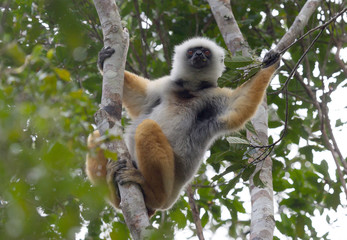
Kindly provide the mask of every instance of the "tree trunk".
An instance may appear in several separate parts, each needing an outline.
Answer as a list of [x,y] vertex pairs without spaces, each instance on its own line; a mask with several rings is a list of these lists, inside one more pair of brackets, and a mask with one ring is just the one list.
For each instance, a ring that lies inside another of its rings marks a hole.
[[[104,37],[104,45],[109,46],[115,49],[115,53],[109,58],[105,60],[103,71],[103,83],[101,104],[99,110],[95,115],[96,122],[99,130],[102,135],[106,132],[112,136],[123,136],[123,130],[121,125],[122,107],[122,101],[124,77],[124,72],[129,42],[129,38],[127,30],[123,30],[120,17],[118,12],[118,8],[114,0],[93,0],[99,16]],[[121,207],[128,227],[134,239],[143,239],[145,235],[145,228],[150,225],[142,193],[140,187],[131,183],[118,186],[121,198]],[[127,159],[130,168],[132,166],[128,150],[123,140],[116,140],[106,145],[108,150],[117,153],[118,159]],[[116,182],[114,176],[114,169],[115,161],[109,160],[107,168],[108,173],[107,180],[111,189],[114,193]]]
[[[250,178],[250,191],[252,207],[251,216],[251,226],[250,239],[273,239],[273,233],[275,225],[273,202],[272,167],[272,162],[269,156],[262,161],[256,164],[256,169]],[[232,12],[229,0],[208,0],[212,11],[226,44],[233,55],[237,52],[242,52],[242,56],[249,56],[249,48],[247,43],[244,39]],[[320,0],[308,0],[302,9],[287,33],[283,37],[274,50],[280,52],[292,43],[302,32],[308,21],[320,2]],[[268,125],[268,120],[266,99],[264,99],[256,114],[251,121],[257,133],[256,135],[247,130],[247,136],[250,142],[259,144],[268,145],[268,139],[267,133]],[[254,178],[257,173],[264,186],[260,187],[255,186]],[[253,154],[254,158],[262,154],[262,150],[260,149]]]

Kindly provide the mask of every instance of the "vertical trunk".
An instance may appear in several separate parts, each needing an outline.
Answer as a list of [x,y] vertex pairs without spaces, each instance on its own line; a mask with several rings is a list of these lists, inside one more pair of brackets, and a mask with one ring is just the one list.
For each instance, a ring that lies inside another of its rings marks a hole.
[[[256,169],[249,179],[250,183],[249,191],[250,190],[252,210],[251,215],[250,235],[250,239],[273,239],[273,233],[275,226],[273,199],[272,170],[272,161],[270,157],[267,157],[262,161],[256,164]],[[268,110],[266,97],[263,102],[259,107],[253,119],[251,120],[254,127],[257,132],[257,136],[247,130],[247,137],[252,145],[268,145],[268,137],[267,133],[268,127]],[[256,186],[254,180],[255,174],[259,174],[259,178],[264,185],[261,187]],[[253,159],[262,154],[262,149],[258,149],[253,155]]]
[[[127,31],[123,29],[117,6],[114,0],[93,0],[98,13],[104,37],[104,45],[109,46],[115,49],[115,53],[109,58],[104,61],[102,97],[99,111],[95,115],[96,123],[101,134],[107,132],[111,135],[116,136],[122,136],[121,116],[122,114],[122,100],[124,77],[124,72],[129,42],[129,37]],[[126,184],[118,187],[121,197],[121,207],[128,227],[132,235],[133,239],[143,239],[145,235],[145,228],[149,226],[149,221],[141,190],[138,185],[130,184]],[[123,140],[116,140],[107,145],[108,150],[117,153],[118,159],[127,159],[129,163],[131,162],[129,153]],[[115,162],[110,159],[107,168],[107,180],[112,191],[115,191],[114,185],[117,184],[114,178],[114,168]]]
[[[272,239],[275,225],[274,216],[272,178],[272,161],[268,156],[265,160],[258,163],[254,172],[250,178],[250,191],[252,207],[251,216],[251,239]],[[238,26],[231,9],[230,1],[224,0],[208,0],[225,42],[229,49],[233,55],[237,52],[241,52],[243,56],[250,56],[248,45],[243,36]],[[253,119],[252,122],[257,132],[257,136],[248,131],[247,132],[247,136],[250,142],[262,143],[262,144],[266,145],[268,141],[267,131],[268,127],[267,120],[267,104],[264,100]],[[263,188],[256,187],[252,178],[260,171],[260,178],[264,184]],[[253,155],[253,160],[262,153],[259,148]]]
[[[272,167],[272,160],[268,157],[263,161],[257,163],[256,170],[250,178],[250,190],[252,207],[251,220],[251,234],[250,239],[272,239],[275,225],[273,205]],[[238,51],[242,51],[243,56],[247,56],[244,50],[247,45],[239,29],[232,13],[229,0],[208,0],[224,39],[229,49],[233,54]],[[291,44],[301,34],[309,19],[322,0],[308,0],[303,7],[290,28],[277,45],[274,50],[280,52]],[[267,105],[265,100],[258,110],[252,122],[257,132],[257,136],[249,132],[247,134],[251,143],[260,143],[266,146],[268,141],[267,132],[268,127],[267,122]],[[255,185],[254,178],[257,175],[264,185],[260,188]],[[253,154],[254,158],[260,155],[263,151],[259,149]]]

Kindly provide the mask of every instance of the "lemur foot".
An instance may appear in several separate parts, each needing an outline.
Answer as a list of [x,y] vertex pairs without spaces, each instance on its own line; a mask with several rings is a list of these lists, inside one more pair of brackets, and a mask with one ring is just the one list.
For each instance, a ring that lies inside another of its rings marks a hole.
[[144,180],[142,175],[139,170],[133,167],[129,167],[126,160],[122,159],[119,159],[116,163],[115,171],[116,181],[121,185],[131,182],[133,183],[142,184]]
[[280,61],[279,62],[280,57],[280,53],[273,51],[275,50],[269,50],[271,51],[267,52],[263,60],[263,68],[266,68],[274,64],[277,64],[276,68],[277,66],[278,68]]
[[112,55],[115,51],[116,50],[112,48],[108,46],[109,47],[105,47],[101,49],[98,55],[98,66],[101,71],[103,70],[104,61],[108,58],[112,56]]
[[[116,180],[118,184],[122,185],[126,183],[136,183],[140,185],[144,183],[144,179],[142,175],[138,169],[136,167],[134,163],[133,164],[134,167],[130,167],[129,169],[128,165],[127,160],[123,159],[119,159],[116,163],[115,168],[115,172]],[[150,217],[154,215],[156,211],[155,209],[151,209],[146,206],[148,215]],[[118,188],[117,189],[118,196],[120,199],[120,196]]]

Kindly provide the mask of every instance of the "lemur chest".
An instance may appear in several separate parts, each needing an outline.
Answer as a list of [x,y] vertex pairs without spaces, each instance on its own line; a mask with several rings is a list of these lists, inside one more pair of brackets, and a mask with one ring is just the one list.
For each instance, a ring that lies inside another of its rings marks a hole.
[[216,102],[211,96],[210,98],[208,93],[204,94],[191,92],[185,90],[183,91],[172,92],[161,99],[160,102],[153,111],[153,114],[156,115],[160,114],[161,117],[158,116],[158,120],[162,118],[168,119],[169,125],[170,123],[173,128],[175,124],[182,126],[182,122],[187,123],[183,125],[190,128],[195,126],[201,122],[214,118],[217,114],[217,106],[215,106]]

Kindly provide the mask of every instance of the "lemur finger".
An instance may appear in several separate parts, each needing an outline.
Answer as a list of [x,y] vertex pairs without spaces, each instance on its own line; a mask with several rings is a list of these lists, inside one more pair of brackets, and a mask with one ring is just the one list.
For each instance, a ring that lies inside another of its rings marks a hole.
[[115,164],[115,168],[114,171],[117,172],[127,167],[127,161],[123,159],[119,159]]
[[143,179],[142,175],[141,174],[138,170],[134,169],[122,168],[124,169],[122,169],[116,173],[116,181],[121,185],[122,185],[129,182],[141,184]]

